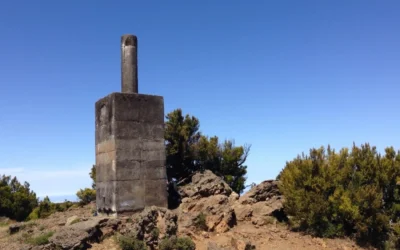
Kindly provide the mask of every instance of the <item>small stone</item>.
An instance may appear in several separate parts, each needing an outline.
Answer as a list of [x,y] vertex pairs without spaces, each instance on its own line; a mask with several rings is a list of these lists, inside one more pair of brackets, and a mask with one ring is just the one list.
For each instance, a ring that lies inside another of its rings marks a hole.
[[205,238],[209,238],[209,234],[208,233],[203,231],[202,234],[203,237]]

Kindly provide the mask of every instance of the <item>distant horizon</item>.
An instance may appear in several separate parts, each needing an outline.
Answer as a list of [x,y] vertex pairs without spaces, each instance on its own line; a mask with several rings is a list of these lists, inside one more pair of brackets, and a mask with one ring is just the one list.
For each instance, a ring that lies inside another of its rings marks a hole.
[[79,200],[76,195],[74,195],[70,194],[72,195],[68,195],[50,196],[45,195],[39,196],[37,194],[37,199],[38,197],[39,201],[43,201],[43,199],[47,196],[50,200],[51,202],[56,203],[60,203],[65,201],[78,202]]
[[[79,200],[76,193],[80,189],[91,188],[91,184],[92,180],[89,176],[90,168],[88,171],[84,170],[74,170],[67,172],[62,173],[56,171],[48,173],[41,173],[44,175],[50,176],[55,176],[59,174],[71,174],[77,176],[77,173],[82,176],[87,176],[87,185],[79,188],[74,192],[52,192],[44,193],[43,190],[39,193],[30,185],[31,190],[36,193],[36,195],[39,200],[43,200],[47,196],[51,201],[56,203],[63,202],[66,200],[76,202]],[[29,180],[29,175],[33,173],[22,169],[11,169],[13,168],[5,169],[0,169],[0,175],[6,174],[4,175],[9,175],[12,177],[16,177],[21,184],[26,181],[30,184],[32,183]],[[271,180],[275,180],[278,175],[280,171],[275,177],[271,178],[266,178],[261,180],[255,181],[246,180],[246,187],[243,191],[242,195],[249,191],[251,189],[250,186],[253,182],[257,185],[264,181]],[[341,149],[346,148],[351,149],[354,142],[356,146],[364,145],[369,142],[366,142],[357,144],[354,141],[351,145],[340,148],[336,148],[330,147],[337,152]],[[379,154],[384,154],[386,147],[392,147],[388,146],[381,148],[377,147],[371,143],[369,143],[371,147],[375,146]],[[290,161],[294,159],[298,156],[301,156],[304,152],[304,155],[309,155],[309,151],[304,151],[294,156],[290,159],[287,160]],[[393,147],[396,152],[400,152],[400,148]],[[319,148],[322,146],[326,149],[328,145],[322,145],[314,148]],[[33,178],[34,181],[39,179]],[[33,176],[37,176],[35,173]]]

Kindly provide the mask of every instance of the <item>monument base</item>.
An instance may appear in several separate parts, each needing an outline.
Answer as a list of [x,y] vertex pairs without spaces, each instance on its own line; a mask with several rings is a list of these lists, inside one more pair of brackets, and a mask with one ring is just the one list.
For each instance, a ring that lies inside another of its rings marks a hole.
[[121,214],[134,212],[150,206],[168,207],[167,181],[165,161],[164,126],[164,104],[163,97],[133,93],[113,93],[96,102],[96,205],[100,214]]

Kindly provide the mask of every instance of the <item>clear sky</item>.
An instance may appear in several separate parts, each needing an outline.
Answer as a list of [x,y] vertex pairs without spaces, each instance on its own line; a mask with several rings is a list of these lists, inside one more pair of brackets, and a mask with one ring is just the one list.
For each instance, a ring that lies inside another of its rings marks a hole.
[[274,178],[288,161],[311,148],[329,144],[336,149],[369,142],[381,151],[388,145],[400,149],[399,93],[400,89],[400,1],[319,1],[173,1],[77,1],[14,1],[3,1],[0,7],[0,157],[0,174],[10,174],[29,182],[38,195],[62,196],[74,195],[79,188],[89,187],[91,183],[88,173],[95,162],[94,129],[94,102],[112,92],[120,91],[120,35],[127,33],[137,34],[139,41],[139,93],[164,95],[166,113],[178,108],[199,118],[201,131],[208,135],[217,135],[221,139],[235,139],[237,145],[251,144],[252,148],[247,162],[249,183]]

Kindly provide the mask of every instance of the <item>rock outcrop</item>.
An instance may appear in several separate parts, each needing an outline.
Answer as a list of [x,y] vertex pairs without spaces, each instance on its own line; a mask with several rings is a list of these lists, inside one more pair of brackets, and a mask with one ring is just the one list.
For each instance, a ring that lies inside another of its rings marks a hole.
[[153,206],[151,207],[145,208],[142,212],[133,216],[131,226],[124,227],[120,232],[125,235],[128,235],[137,239],[142,240],[149,246],[156,246],[160,240],[166,237],[168,238],[175,235],[177,231],[177,215],[169,210],[167,209]]
[[271,218],[271,216],[277,217],[282,212],[284,199],[282,195],[279,191],[278,184],[280,182],[273,180],[267,180],[254,187],[237,200],[233,205],[234,210],[238,221],[242,221],[251,220],[253,224],[260,226],[267,224]]
[[[238,250],[248,250],[254,247],[242,232],[238,237],[227,238],[227,242],[212,242],[211,237],[224,233],[228,235],[235,231],[234,227],[237,223],[246,222],[237,226],[249,226],[255,228],[271,223],[283,209],[283,197],[279,191],[277,181],[264,181],[240,197],[229,186],[223,179],[207,170],[201,173],[196,173],[192,178],[192,182],[184,186],[180,187],[178,191],[182,201],[178,208],[174,210],[152,206],[146,208],[142,211],[132,215],[115,218],[95,216],[88,212],[82,213],[75,209],[68,210],[67,215],[60,213],[53,214],[39,225],[35,223],[15,223],[8,228],[8,234],[14,237],[24,234],[34,238],[46,232],[54,232],[46,244],[34,246],[28,242],[19,245],[11,242],[7,245],[8,249],[20,249],[35,250],[60,249],[65,250],[86,249],[97,244],[106,238],[117,233],[142,241],[152,249],[156,249],[162,239],[180,236],[188,236],[197,242],[209,239],[209,243],[204,246],[211,250],[233,249]],[[42,231],[45,225],[47,230]]]
[[211,171],[207,170],[202,173],[195,174],[192,178],[192,182],[180,188],[179,192],[182,198],[182,202],[178,209],[178,223],[180,227],[180,231],[184,231],[187,229],[194,229],[200,226],[203,230],[212,231],[220,233],[228,231],[236,222],[235,214],[233,209],[230,204],[232,200],[236,200],[237,196],[227,184],[219,177],[214,174]]
[[240,198],[222,179],[214,174],[207,170],[202,173],[195,174],[192,178],[192,182],[180,188],[179,192],[182,198],[182,202],[178,210],[179,224],[182,229],[192,229],[199,226],[199,219],[203,221],[202,230],[213,231],[219,233],[226,232],[239,221],[250,221],[257,226],[262,226],[276,220],[273,218],[283,211],[283,197],[279,191],[278,185],[278,181],[272,180],[265,181],[254,187]]

